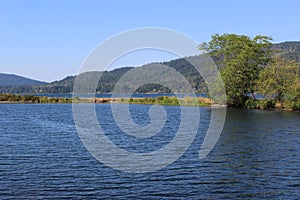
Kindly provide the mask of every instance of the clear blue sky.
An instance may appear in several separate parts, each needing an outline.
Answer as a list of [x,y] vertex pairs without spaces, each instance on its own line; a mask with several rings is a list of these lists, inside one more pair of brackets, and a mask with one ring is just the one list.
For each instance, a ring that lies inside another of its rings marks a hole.
[[[159,27],[173,29],[183,33],[200,43],[209,40],[211,35],[215,33],[234,33],[252,36],[259,34],[273,36],[274,42],[291,41],[300,41],[300,11],[300,1],[294,0],[277,1],[273,0],[225,1],[208,0],[204,1],[197,0],[193,1],[159,0],[140,0],[132,1],[128,0],[120,1],[113,0],[101,1],[81,0],[83,1],[69,0],[0,0],[0,72],[16,74],[40,80],[49,81],[57,80],[69,75],[76,74],[79,69],[80,65],[92,49],[109,37],[123,31],[130,29],[145,27]],[[123,64],[135,65],[144,63],[148,61],[146,57],[132,55],[132,59],[128,58]],[[170,55],[157,55],[151,57],[153,61],[170,59]],[[133,60],[137,57],[141,60]]]

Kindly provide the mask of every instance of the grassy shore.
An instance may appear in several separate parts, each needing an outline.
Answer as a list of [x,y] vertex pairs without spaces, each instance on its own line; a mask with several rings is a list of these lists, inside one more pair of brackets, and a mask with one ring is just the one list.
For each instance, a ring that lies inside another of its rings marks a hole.
[[153,98],[76,98],[61,98],[40,96],[28,95],[4,94],[0,94],[0,103],[114,103],[137,104],[149,104],[170,105],[177,106],[181,105],[188,106],[212,106],[212,101],[208,98],[202,98],[204,97],[194,98],[190,97],[178,98],[174,96],[164,96]]
[[[175,106],[201,106],[199,107],[215,106],[212,100],[208,98],[200,97],[195,98],[191,97],[178,98],[174,96],[161,96],[154,98],[77,98],[67,98],[59,97],[61,98],[40,96],[28,95],[4,94],[0,94],[0,104],[19,103],[95,103],[99,104],[104,103],[111,103],[134,104],[153,104]],[[300,111],[300,102],[289,102],[291,101],[277,102],[272,99],[266,99],[256,100],[250,99],[246,101],[246,109],[276,110],[295,111]]]
[[159,96],[161,97],[151,98],[119,98],[114,101],[120,103],[139,104],[157,104],[161,105],[182,106],[199,106],[203,107],[206,106],[210,106],[212,105],[212,101],[208,98],[198,97],[199,98],[186,97],[182,98],[178,98],[174,96]]
[[72,103],[72,98],[51,98],[43,96],[26,95],[10,94],[0,94],[0,103]]

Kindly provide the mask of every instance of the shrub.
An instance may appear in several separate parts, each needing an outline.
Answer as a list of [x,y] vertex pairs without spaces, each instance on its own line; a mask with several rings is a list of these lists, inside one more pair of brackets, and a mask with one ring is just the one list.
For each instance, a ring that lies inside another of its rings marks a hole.
[[258,103],[260,103],[256,100],[252,99],[248,99],[247,101],[246,99],[245,106],[247,109],[254,109],[258,108]]
[[292,110],[294,111],[298,111],[299,113],[300,109],[300,101],[296,101],[298,102],[294,102],[292,105]]
[[260,109],[268,110],[271,109],[275,108],[275,101],[273,100],[263,99],[265,100],[259,100],[257,104],[257,108]]

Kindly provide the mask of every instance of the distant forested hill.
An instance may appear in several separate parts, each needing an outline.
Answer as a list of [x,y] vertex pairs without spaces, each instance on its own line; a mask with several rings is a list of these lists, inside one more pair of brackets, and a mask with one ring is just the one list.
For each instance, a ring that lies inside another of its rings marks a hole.
[[36,85],[45,84],[45,82],[43,82],[27,78],[20,76],[19,76],[12,74],[8,74],[0,73],[0,86],[19,86],[32,85]]
[[[0,92],[19,93],[71,93],[73,90],[73,86],[76,76],[69,76],[61,80],[45,84],[41,82],[12,75],[0,76]],[[98,84],[97,89],[97,93],[108,93],[112,92],[116,84],[120,78],[127,72],[133,68],[131,67],[123,67],[115,70],[102,72],[88,72],[78,75],[90,80],[96,80],[102,73],[101,79]],[[181,73],[189,82],[193,88],[199,92],[206,92],[206,86],[198,72],[194,68],[187,60],[183,58],[179,58],[171,61],[160,63],[169,66]],[[282,42],[284,43],[274,44],[273,49],[275,54],[282,56],[282,57],[300,62],[300,42]],[[165,93],[170,92],[170,90],[166,88],[156,84],[148,84],[140,87],[136,92],[141,93],[153,92],[153,91]],[[142,66],[139,68],[144,68],[149,70],[154,63],[150,63]],[[155,67],[152,68],[155,70]]]
[[[18,86],[0,86],[0,91],[4,92],[13,93],[32,93],[30,94],[39,93],[69,93],[73,92],[73,87],[76,77],[77,76],[69,76],[61,80],[52,82],[44,85]],[[111,71],[97,72],[87,72],[79,75],[81,80],[88,80],[90,83],[93,80],[98,80],[98,77],[101,75],[97,88],[97,93],[109,93],[113,91],[115,85],[122,76],[134,67],[125,67],[117,69]],[[171,67],[183,74],[190,83],[192,87],[196,89],[205,88],[205,85],[201,78],[197,72],[194,68],[189,62],[182,58],[166,62],[160,63]],[[160,85],[154,84],[147,84],[140,87],[136,92],[140,93],[155,92],[168,93],[171,91],[169,89]],[[149,72],[152,68],[155,72],[155,63],[151,63],[141,66],[140,68],[145,68]],[[93,91],[89,88],[85,88],[85,91]],[[85,83],[81,84],[86,87],[90,87]],[[173,77],[169,77],[171,83]]]
[[277,50],[277,54],[287,59],[294,60],[298,62],[300,62],[300,42],[282,42],[284,43],[275,44],[273,48],[275,49],[273,50]]

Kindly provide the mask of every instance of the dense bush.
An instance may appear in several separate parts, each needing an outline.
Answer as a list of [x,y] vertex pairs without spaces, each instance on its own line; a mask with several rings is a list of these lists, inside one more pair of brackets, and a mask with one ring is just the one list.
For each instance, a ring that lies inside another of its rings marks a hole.
[[245,105],[247,109],[257,109],[258,101],[254,99],[248,99],[247,101],[246,99]]
[[258,109],[267,110],[274,109],[276,104],[277,103],[273,100],[267,99],[258,100],[252,99],[248,99],[247,101],[246,99],[245,105],[247,109]]
[[293,112],[294,111],[298,111],[299,113],[300,109],[300,101],[296,101],[298,102],[293,102],[292,107]]
[[257,109],[261,109],[268,110],[273,109],[275,108],[275,104],[276,104],[275,100],[263,99],[264,100],[259,100],[257,104]]

